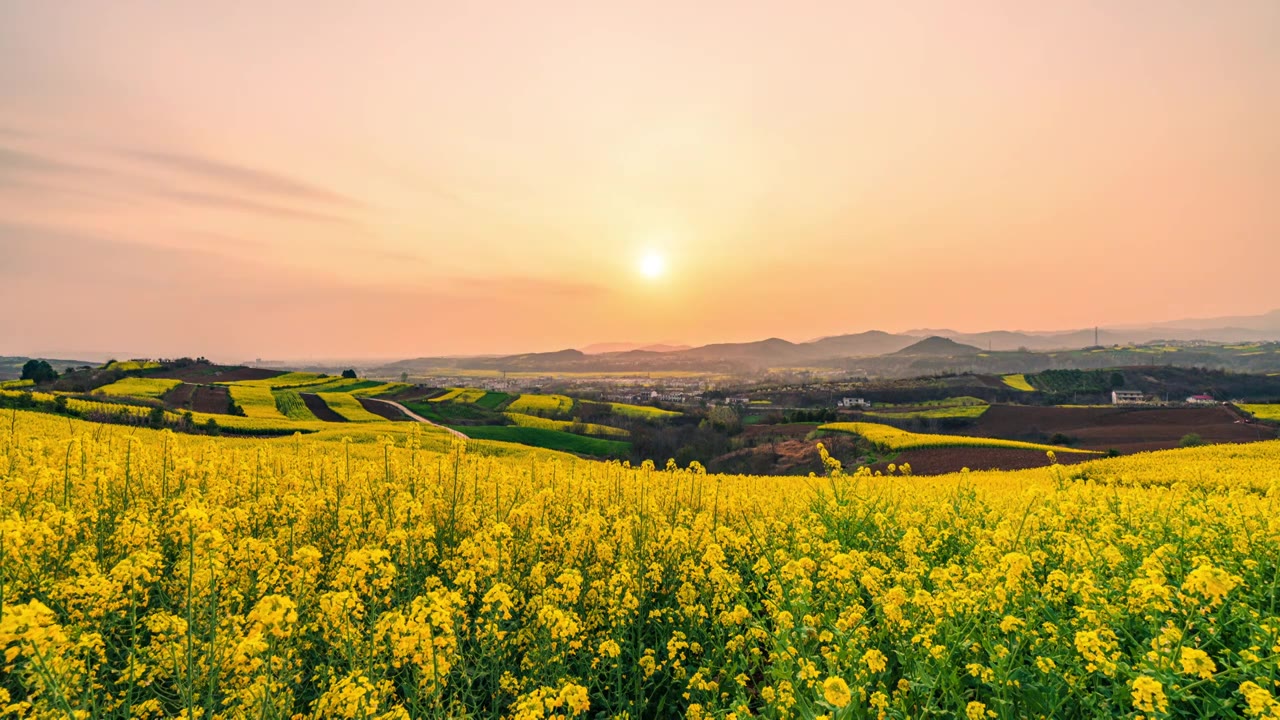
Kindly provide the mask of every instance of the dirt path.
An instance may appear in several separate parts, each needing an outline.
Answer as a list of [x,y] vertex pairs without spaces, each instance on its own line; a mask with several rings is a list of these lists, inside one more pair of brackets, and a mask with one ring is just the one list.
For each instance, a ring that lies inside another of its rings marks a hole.
[[393,401],[374,398],[363,398],[370,401],[387,404],[394,407],[408,417],[418,422],[427,424],[444,430],[462,440],[468,440],[467,436],[456,430],[433,422],[415,413],[400,403]]

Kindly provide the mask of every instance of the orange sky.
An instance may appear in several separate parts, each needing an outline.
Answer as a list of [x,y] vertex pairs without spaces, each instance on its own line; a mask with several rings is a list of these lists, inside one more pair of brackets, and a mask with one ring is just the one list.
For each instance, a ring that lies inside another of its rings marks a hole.
[[[358,3],[15,2],[0,4],[0,303],[0,354],[90,350],[220,358],[385,357],[556,349],[603,341],[702,343],[778,336],[796,340],[872,328],[1051,329],[1264,311],[1280,305],[1280,4],[1272,0],[1075,2],[516,2],[490,3]],[[636,271],[645,252],[664,253],[668,272],[654,281]]]

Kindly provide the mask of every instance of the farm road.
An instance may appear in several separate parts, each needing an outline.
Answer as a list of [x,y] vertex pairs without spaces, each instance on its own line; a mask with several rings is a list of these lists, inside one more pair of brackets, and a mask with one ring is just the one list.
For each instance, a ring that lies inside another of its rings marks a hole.
[[396,408],[410,418],[418,422],[424,423],[445,430],[456,437],[464,441],[468,439],[466,435],[456,430],[433,422],[415,413],[400,403],[393,401],[374,398],[364,398],[367,400],[386,404]]

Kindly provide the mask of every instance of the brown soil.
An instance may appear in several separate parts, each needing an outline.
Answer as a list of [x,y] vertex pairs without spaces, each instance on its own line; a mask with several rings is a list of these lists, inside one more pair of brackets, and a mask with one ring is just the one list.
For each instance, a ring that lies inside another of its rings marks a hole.
[[1075,447],[1102,450],[1113,448],[1125,453],[1178,447],[1180,440],[1188,434],[1198,434],[1207,442],[1247,442],[1276,438],[1275,430],[1259,424],[1246,422],[1228,406],[1197,408],[1076,408],[1009,406],[997,405],[990,408],[964,434],[1020,440],[1045,440],[1050,436],[1060,433],[1076,439]]
[[358,401],[367,411],[393,421],[408,421],[411,419],[395,406],[361,397],[357,397]]
[[[810,472],[825,474],[825,469],[816,448],[817,441],[806,441],[792,429],[791,437],[779,436],[775,439],[760,433],[755,446],[743,448],[713,459],[708,464],[708,470],[714,472],[737,473],[764,475],[806,475]],[[822,440],[831,455],[845,463],[847,468],[853,466],[856,444],[853,438],[833,435]],[[813,426],[795,425],[776,425],[771,428],[804,428],[806,434],[814,430]]]
[[322,399],[317,394],[309,393],[299,393],[306,406],[319,420],[329,422],[348,422],[348,420],[327,406]]
[[184,383],[177,386],[164,395],[163,399],[166,405],[179,410],[218,414],[227,414],[230,404],[229,390],[223,386]]

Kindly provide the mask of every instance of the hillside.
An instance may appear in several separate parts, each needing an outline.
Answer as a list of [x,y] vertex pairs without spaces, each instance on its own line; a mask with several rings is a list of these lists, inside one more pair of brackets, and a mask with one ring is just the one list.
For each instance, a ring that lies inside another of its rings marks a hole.
[[944,337],[932,336],[911,345],[898,351],[887,354],[891,357],[912,357],[923,356],[956,357],[979,354],[983,350],[970,345],[966,345]]

